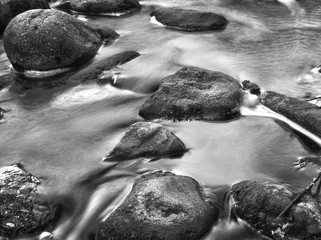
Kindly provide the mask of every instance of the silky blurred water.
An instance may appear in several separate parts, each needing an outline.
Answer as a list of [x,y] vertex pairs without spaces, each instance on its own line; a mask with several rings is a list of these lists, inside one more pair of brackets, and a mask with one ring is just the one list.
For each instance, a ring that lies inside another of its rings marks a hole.
[[[239,81],[250,80],[263,88],[299,98],[321,95],[321,76],[309,73],[311,69],[321,64],[321,8],[317,0],[283,1],[229,0],[170,0],[154,1],[144,0],[142,10],[129,16],[118,17],[76,16],[80,19],[112,28],[121,35],[119,39],[99,52],[93,63],[119,52],[127,50],[138,51],[141,56],[119,67],[116,87],[109,85],[85,84],[71,87],[64,85],[48,89],[38,87],[38,82],[23,84],[21,78],[10,71],[8,62],[0,39],[0,83],[7,83],[0,92],[0,107],[11,110],[5,116],[5,122],[0,124],[0,166],[20,162],[33,174],[41,178],[40,192],[51,196],[53,202],[62,202],[71,208],[53,233],[56,239],[82,240],[87,239],[96,226],[126,195],[134,179],[149,170],[166,170],[193,177],[215,195],[227,191],[231,184],[245,179],[266,180],[285,182],[302,187],[307,186],[318,170],[317,165],[298,170],[295,165],[299,156],[315,156],[288,127],[272,118],[256,116],[245,116],[229,122],[206,122],[202,121],[182,122],[159,121],[177,134],[189,150],[183,157],[176,159],[162,159],[155,161],[142,160],[132,161],[103,174],[95,179],[96,173],[112,164],[101,162],[102,157],[111,151],[131,124],[141,120],[138,111],[143,102],[159,85],[162,78],[175,72],[184,66],[196,66],[228,74]],[[178,6],[186,8],[213,11],[223,15],[230,21],[225,30],[191,33],[175,31],[150,22],[150,11],[159,6]],[[222,221],[213,230],[207,239],[257,239],[257,234],[244,225]],[[79,182],[90,179],[87,187],[80,187]],[[109,175],[120,175],[111,180]]]

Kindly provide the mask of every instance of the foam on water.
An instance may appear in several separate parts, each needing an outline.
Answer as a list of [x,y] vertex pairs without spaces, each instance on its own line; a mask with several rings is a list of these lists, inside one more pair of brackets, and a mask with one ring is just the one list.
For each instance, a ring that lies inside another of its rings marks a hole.
[[55,108],[64,108],[93,102],[101,100],[108,98],[112,98],[114,99],[118,97],[134,95],[140,95],[131,91],[125,90],[121,90],[110,85],[106,85],[100,86],[96,84],[89,85],[79,85],[55,97],[51,103],[51,106]]

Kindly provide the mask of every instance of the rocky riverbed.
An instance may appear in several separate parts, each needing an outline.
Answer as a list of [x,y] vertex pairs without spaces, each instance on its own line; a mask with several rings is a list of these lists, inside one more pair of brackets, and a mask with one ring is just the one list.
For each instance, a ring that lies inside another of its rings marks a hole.
[[[238,4],[203,1],[199,3],[187,1],[186,6],[170,0],[163,4],[146,1],[127,0],[115,1],[60,1],[52,3],[39,1],[7,0],[1,6],[1,48],[4,65],[11,65],[11,70],[3,69],[0,113],[3,144],[0,175],[0,239],[80,240],[99,239],[160,239],[164,240],[207,239],[265,239],[308,240],[321,238],[320,176],[321,112],[317,95],[310,92],[302,96],[289,96],[284,87],[278,91],[252,79],[242,77],[242,70],[236,74],[219,65],[229,65],[227,60],[212,68],[206,51],[185,51],[191,47],[188,43],[196,38],[225,38],[236,29],[242,27],[232,14],[235,9],[243,9]],[[132,20],[135,16],[141,16],[140,23],[150,26],[149,39],[141,38],[133,44],[123,45],[137,37]],[[167,33],[176,39],[187,38],[177,44],[174,39],[166,40],[166,45],[159,50],[155,44],[145,49],[151,39],[161,38]],[[233,51],[246,40],[247,48],[252,44],[264,44],[254,37],[250,39],[238,39],[233,42]],[[274,2],[269,4],[276,10],[297,9]],[[272,151],[275,160],[259,157]],[[159,69],[152,69],[153,61],[157,62]],[[290,11],[289,19],[296,15]],[[157,58],[149,59],[156,52]]]

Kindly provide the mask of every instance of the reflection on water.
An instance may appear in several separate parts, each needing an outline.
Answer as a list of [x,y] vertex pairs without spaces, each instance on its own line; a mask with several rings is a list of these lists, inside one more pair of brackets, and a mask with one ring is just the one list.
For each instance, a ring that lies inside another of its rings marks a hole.
[[[87,21],[112,28],[122,36],[110,46],[105,46],[99,53],[94,62],[125,50],[138,51],[141,56],[117,68],[117,80],[114,86],[90,84],[70,87],[59,83],[52,85],[60,87],[44,90],[35,82],[26,88],[8,69],[9,64],[0,39],[0,83],[12,79],[12,85],[0,91],[0,106],[12,110],[5,115],[7,122],[0,124],[1,149],[0,154],[0,166],[20,162],[31,172],[42,179],[41,193],[50,194],[53,203],[63,205],[65,215],[53,235],[58,239],[80,240],[90,239],[98,222],[108,215],[120,202],[129,190],[134,178],[147,170],[167,170],[179,174],[191,176],[204,185],[217,204],[221,205],[222,219],[206,239],[257,239],[257,233],[251,230],[245,223],[226,220],[225,195],[231,184],[244,179],[263,179],[290,183],[297,186],[305,187],[317,173],[314,165],[298,170],[294,166],[300,156],[313,156],[309,149],[302,145],[297,136],[271,118],[249,116],[228,122],[175,122],[161,121],[181,138],[190,151],[178,159],[161,159],[157,161],[130,161],[133,165],[118,166],[100,174],[98,173],[111,166],[100,161],[117,143],[130,124],[142,120],[138,115],[138,110],[148,94],[156,90],[162,78],[174,73],[183,66],[191,65],[226,73],[241,81],[247,79],[257,83],[264,89],[277,91],[294,97],[315,96],[321,94],[321,81],[318,75],[311,74],[310,70],[320,64],[321,40],[321,8],[316,0],[293,0],[267,1],[245,0],[187,0],[168,0],[156,1],[144,0],[142,11],[118,18],[112,17],[78,16]],[[169,29],[150,22],[150,11],[157,6],[176,6],[217,12],[224,15],[230,22],[224,31],[210,32],[186,33]]]

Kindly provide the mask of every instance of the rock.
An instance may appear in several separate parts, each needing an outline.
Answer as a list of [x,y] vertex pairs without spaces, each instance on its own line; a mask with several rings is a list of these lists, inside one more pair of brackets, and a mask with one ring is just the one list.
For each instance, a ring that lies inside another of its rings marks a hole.
[[62,68],[74,67],[89,61],[96,55],[98,50],[103,45],[103,40],[100,34],[94,29],[85,23],[78,20],[74,17],[61,11],[55,10],[44,10],[39,9],[35,10],[30,10],[15,17],[9,24],[4,33],[4,47],[8,57],[14,68],[19,71],[29,70],[46,71]]
[[141,9],[141,6],[137,0],[85,0],[87,1],[79,0],[70,0],[71,6],[72,9],[79,12],[83,12],[87,14],[125,14],[133,12],[138,10]]
[[240,84],[236,80],[229,76],[219,72],[215,72],[194,67],[187,67],[180,70],[173,75],[164,78],[159,90],[146,100],[140,110],[139,115],[146,119],[152,119],[161,118],[177,120],[228,120],[239,116],[239,108],[242,96]]
[[109,155],[106,156],[104,160],[109,161],[121,161],[133,159],[141,157],[152,158],[175,156],[181,155],[187,151],[187,150],[183,142],[171,131],[161,124],[149,122],[139,122],[132,125]]
[[4,33],[3,32],[8,24],[11,20],[12,19],[19,14],[31,9],[49,9],[49,5],[47,1],[43,0],[1,0],[0,9],[0,33]]
[[203,12],[195,10],[182,9],[176,8],[160,8],[153,11],[150,15],[155,17],[157,21],[171,28],[180,30],[189,31],[204,31],[222,29],[227,25],[228,21],[222,16],[212,12]]
[[40,182],[39,179],[24,170],[20,164],[16,164],[6,167],[0,168],[0,237],[6,237],[11,238],[19,234],[34,234],[39,233],[43,230],[51,227],[52,228],[58,217],[57,212],[52,209],[45,200],[41,199],[37,192],[37,186]]
[[214,207],[206,200],[204,192],[200,185],[193,179],[189,177],[176,175],[166,172],[154,172],[147,174],[136,180],[130,193],[121,205],[104,221],[99,226],[97,236],[97,240],[103,240],[107,239],[112,240],[144,240],[148,239],[159,240],[194,240],[201,239],[211,228],[218,218],[218,209]]
[[242,83],[243,89],[245,90],[249,90],[250,93],[258,96],[259,95],[261,94],[261,91],[259,86],[258,85],[247,80],[244,80]]
[[260,102],[272,110],[286,117],[291,120],[300,125],[312,133],[313,133],[321,138],[321,108],[316,105],[290,97],[278,93],[272,92],[264,92],[260,97]]
[[308,194],[303,195],[299,202],[292,207],[287,213],[277,220],[275,219],[303,189],[295,188],[287,184],[283,184],[270,182],[242,181],[232,186],[231,195],[234,202],[234,208],[237,215],[238,216],[249,223],[253,227],[272,239],[299,240],[304,240],[321,239],[321,205],[313,198]]
[[[102,81],[104,80],[99,80],[99,76],[104,72],[102,71],[107,71],[118,65],[121,65],[141,55],[139,53],[132,51],[125,51],[120,53],[112,55],[112,56],[98,62],[90,65],[86,68],[80,71],[74,75],[70,77],[68,81],[73,82],[77,82],[96,81]],[[111,81],[111,78],[107,80]]]

